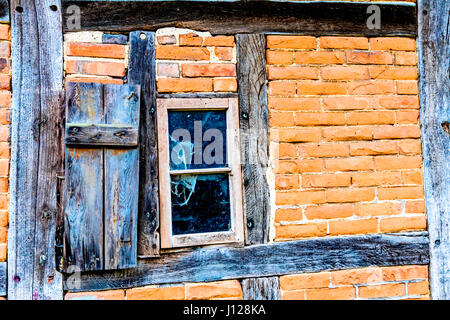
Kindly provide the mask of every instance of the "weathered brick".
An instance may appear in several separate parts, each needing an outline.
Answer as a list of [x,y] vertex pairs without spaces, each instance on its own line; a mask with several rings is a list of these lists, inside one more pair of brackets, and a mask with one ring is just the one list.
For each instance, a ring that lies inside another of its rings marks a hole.
[[335,82],[309,81],[301,81],[297,83],[297,93],[301,95],[328,95],[347,94],[347,83]]
[[92,57],[111,58],[120,59],[124,59],[126,54],[126,46],[122,45],[114,44],[90,43],[84,42],[68,42],[66,45],[66,54],[69,56]]
[[349,94],[354,95],[386,95],[395,93],[395,85],[394,81],[376,80],[370,81],[359,81],[349,82],[348,88]]
[[177,63],[165,63],[161,62],[157,64],[157,74],[158,76],[169,77],[173,77],[177,78],[180,77],[180,73],[179,66]]
[[277,209],[275,213],[275,222],[286,221],[299,221],[303,219],[302,214],[302,208],[296,208],[294,209]]
[[237,90],[237,82],[235,78],[215,78],[217,79],[213,79],[213,83],[214,91],[217,92],[236,92]]
[[326,205],[310,206],[305,209],[305,215],[309,220],[318,219],[331,219],[351,217],[354,213],[354,209],[352,204],[335,204],[331,205]]
[[369,142],[351,143],[350,146],[350,155],[355,156],[375,155],[388,154],[398,154],[399,150],[398,144],[394,141],[373,141]]
[[389,50],[410,51],[416,51],[416,43],[415,39],[413,39],[402,37],[385,37],[383,38],[370,38],[370,46],[371,50]]
[[341,187],[350,186],[351,182],[351,176],[347,174],[323,174],[319,175],[302,175],[302,188],[310,188],[331,187]]
[[158,44],[176,44],[177,40],[175,36],[173,35],[163,35],[161,36],[157,36],[157,40]]
[[9,42],[0,42],[0,57],[10,57],[11,55],[11,43]]
[[411,94],[415,95],[418,94],[418,84],[416,80],[398,80],[397,82],[396,80],[397,88],[397,94]]
[[234,36],[214,36],[210,37],[205,37],[204,40],[203,45],[206,46],[210,46],[229,47],[233,47],[234,45]]
[[271,112],[269,116],[269,120],[270,126],[275,127],[289,127],[294,126],[294,114],[291,112]]
[[400,140],[399,142],[399,146],[400,154],[420,154],[421,152],[421,143],[420,139],[406,139],[404,140]]
[[7,253],[7,244],[5,243],[0,243],[0,262],[2,262],[6,261]]
[[404,96],[388,96],[380,97],[379,102],[381,107],[389,109],[418,109],[419,107],[419,101],[418,96],[402,95]]
[[321,132],[320,128],[292,128],[287,129],[279,129],[279,141],[282,142],[318,142],[321,137]]
[[383,202],[381,203],[361,203],[355,204],[355,213],[357,216],[366,217],[380,216],[389,215],[397,215],[402,213],[402,207],[400,203],[388,202]]
[[299,177],[296,175],[277,175],[276,178],[275,182],[275,186],[277,190],[297,189],[299,188]]
[[325,191],[289,191],[287,192],[278,192],[276,195],[276,205],[291,205],[312,204],[319,204],[325,202]]
[[124,300],[125,298],[125,291],[123,290],[109,290],[107,291],[100,291],[94,292],[96,291],[88,292],[70,292],[65,295],[64,299],[67,300]]
[[94,75],[101,75],[108,76],[123,77],[125,74],[125,66],[124,62],[115,62],[93,61],[71,60],[66,60],[66,72],[74,74],[75,73],[79,74]]
[[347,63],[352,64],[392,64],[394,60],[393,61],[393,56],[391,53],[382,51],[347,51]]
[[289,66],[281,66],[283,67],[275,66],[267,66],[268,80],[285,79],[319,79],[319,69],[314,67]]
[[404,217],[397,217],[387,218],[381,219],[380,224],[380,232],[395,232],[413,230],[426,230],[426,219],[424,214],[420,216]]
[[215,55],[220,59],[218,60],[227,61],[231,61],[233,58],[233,49],[229,47],[215,47],[214,51]]
[[424,265],[414,265],[410,266],[406,266],[384,267],[381,268],[382,273],[383,281],[402,281],[407,280],[424,279],[428,279],[428,266]]
[[352,158],[338,159],[325,159],[325,166],[327,171],[349,171],[370,170],[374,170],[374,163],[372,157],[350,157]]
[[363,80],[370,79],[369,70],[366,66],[328,66],[321,68],[321,76],[323,80]]
[[424,281],[414,282],[409,282],[408,285],[408,295],[427,295],[430,293],[428,280]]
[[280,110],[293,111],[298,111],[302,110],[309,111],[320,110],[320,98],[281,98],[269,97],[269,108]]
[[286,174],[294,173],[315,172],[322,172],[324,164],[323,160],[317,159],[312,160],[281,160],[277,162],[278,168],[275,173]]
[[205,64],[194,64],[186,63],[182,65],[182,73],[184,77],[231,77],[236,76],[236,66],[233,64],[217,64],[213,63]]
[[300,156],[304,158],[319,157],[344,157],[349,155],[349,148],[347,144],[313,144],[315,145],[308,144],[300,145],[299,148]]
[[8,226],[9,222],[9,215],[8,211],[4,210],[3,210],[1,211],[0,212],[0,227],[4,227]]
[[9,40],[10,38],[10,26],[6,24],[0,24],[0,40]]
[[361,269],[356,269],[337,271],[331,273],[331,280],[333,286],[342,285],[347,285],[369,283],[382,282],[381,269],[379,268],[363,268]]
[[401,283],[396,283],[392,284],[383,284],[379,285],[363,286],[359,287],[358,293],[360,298],[383,298],[400,296],[404,296],[406,292],[405,289],[405,284]]
[[152,286],[153,287],[134,288],[126,290],[126,299],[129,300],[185,300],[185,286],[164,287],[160,287]]
[[404,184],[411,184],[422,185],[423,183],[423,178],[422,171],[420,170],[409,170],[405,171],[402,171],[402,180]]
[[280,159],[285,158],[293,158],[297,156],[297,149],[295,145],[290,143],[280,143],[278,146],[278,155]]
[[0,107],[3,108],[9,108],[11,104],[11,92],[9,91],[0,91]]
[[305,52],[295,52],[294,56],[294,60],[296,64],[343,64],[345,61],[345,55],[343,51],[307,51]]
[[417,53],[415,52],[397,52],[395,55],[395,64],[400,65],[417,65]]
[[276,239],[294,239],[299,238],[314,237],[325,236],[327,233],[327,226],[326,221],[322,223],[295,224],[293,224],[276,226]]
[[4,74],[0,74],[0,89],[3,90],[10,90],[11,88],[11,76],[9,75]]
[[346,119],[347,125],[361,125],[382,124],[395,124],[395,112],[391,111],[360,111],[358,112],[351,112],[346,114]]
[[424,195],[423,187],[391,187],[387,188],[378,188],[378,200],[386,200],[407,199],[423,199]]
[[293,63],[294,55],[293,57],[293,52],[289,51],[278,51],[268,50],[267,53],[267,64],[272,65],[289,65]]
[[381,126],[373,128],[373,139],[396,139],[415,138],[419,138],[421,133],[420,132],[420,127],[416,125],[404,125],[400,126]]
[[269,95],[295,95],[296,93],[296,83],[293,81],[270,81],[269,84]]
[[401,172],[384,171],[386,172],[357,172],[352,175],[352,184],[356,186],[374,186],[393,185],[397,185],[402,183]]
[[331,276],[330,272],[318,272],[320,273],[301,274],[297,274],[282,276],[280,276],[280,290],[296,290],[305,289],[324,288],[328,288],[330,284],[330,276]]
[[397,124],[418,124],[419,118],[419,111],[417,110],[404,110],[400,111],[396,111],[396,120]]
[[305,290],[295,290],[293,291],[281,291],[281,300],[306,300]]
[[378,99],[374,99],[374,97],[368,96],[328,96],[323,98],[324,108],[327,110],[360,110],[372,108],[378,104]]
[[354,299],[356,295],[354,286],[341,286],[343,287],[332,288],[310,289],[305,291],[307,301],[308,300],[347,300]]
[[209,60],[210,56],[210,53],[207,48],[197,47],[189,47],[167,46],[156,46],[156,59],[161,59],[161,60],[165,59],[170,60],[189,60],[194,61]]
[[370,74],[371,79],[382,79],[403,80],[416,80],[418,75],[416,67],[404,67],[382,66],[369,66]]
[[188,33],[184,34],[180,34],[179,39],[179,45],[182,46],[202,46],[203,41],[203,37],[200,36],[194,33]]
[[320,48],[331,49],[369,49],[369,44],[368,39],[364,37],[338,37],[332,36],[334,37],[320,37]]
[[407,169],[420,168],[422,165],[422,160],[421,156],[379,156],[374,158],[375,162],[375,169],[379,170]]
[[323,112],[317,113],[318,112],[312,113],[300,112],[295,114],[295,125],[300,126],[321,126],[325,125],[328,126],[341,125],[345,125],[346,121],[345,113],[336,112],[328,113]]
[[242,296],[242,290],[240,284],[238,280],[228,280],[226,281],[221,281],[205,283],[191,284],[186,284],[186,298],[190,300],[209,299],[225,298],[234,297],[238,297]]
[[405,213],[424,213],[425,211],[425,202],[422,200],[418,200],[420,201],[406,201],[405,204]]
[[333,203],[350,202],[371,201],[375,199],[375,190],[372,188],[341,188],[337,189],[326,189],[327,197],[327,202]]
[[315,49],[317,45],[315,37],[307,36],[290,36],[280,35],[282,36],[274,35],[267,35],[267,47],[270,48],[293,49]]
[[186,79],[168,78],[160,78],[157,82],[157,87],[159,92],[212,92],[213,86],[212,79],[202,78],[190,78]]

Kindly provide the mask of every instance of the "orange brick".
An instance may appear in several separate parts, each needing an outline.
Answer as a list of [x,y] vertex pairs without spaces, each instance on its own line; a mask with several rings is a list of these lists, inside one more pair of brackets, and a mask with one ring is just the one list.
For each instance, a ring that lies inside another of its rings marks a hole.
[[0,193],[7,193],[8,191],[9,183],[8,178],[0,178]]
[[321,273],[297,274],[283,276],[280,276],[279,280],[280,284],[280,290],[298,290],[305,289],[324,288],[328,288],[330,284],[330,272],[319,272]]
[[316,111],[321,109],[320,102],[320,98],[279,98],[269,97],[269,107],[277,110],[296,111]]
[[5,243],[0,243],[0,262],[2,262],[6,261],[7,255],[7,244]]
[[371,79],[383,79],[404,80],[416,80],[418,75],[416,67],[403,67],[381,66],[369,66],[370,74]]
[[123,290],[107,290],[109,291],[85,292],[78,292],[74,293],[70,292],[65,295],[64,299],[67,300],[124,300],[125,298],[125,291]]
[[409,140],[401,140],[399,141],[399,145],[400,153],[403,154],[420,154],[421,152],[421,141],[418,139],[413,139]]
[[9,75],[4,74],[0,74],[0,90],[10,90],[11,88],[11,76]]
[[72,73],[92,75],[101,75],[108,76],[123,77],[125,74],[125,64],[122,62],[87,61],[76,60],[66,60],[66,73]]
[[361,80],[370,79],[369,73],[369,69],[364,66],[329,66],[321,68],[321,76],[323,80]]
[[314,51],[310,52],[295,52],[294,58],[296,64],[343,64],[345,61],[345,56],[344,52],[340,51],[332,51],[334,52],[326,51]]
[[323,98],[324,108],[327,110],[359,110],[371,108],[375,107],[378,103],[378,99],[374,99],[374,97],[368,96],[332,96]]
[[274,35],[267,35],[267,47],[270,48],[294,49],[315,49],[317,45],[315,37],[307,36],[290,36],[280,35],[282,36]]
[[9,42],[0,42],[0,57],[10,57],[11,55],[11,43]]
[[0,227],[0,243],[7,243],[8,229],[7,227]]
[[429,288],[429,284],[427,280],[426,281],[414,282],[409,282],[408,285],[408,295],[428,295],[430,292]]
[[185,34],[180,34],[179,38],[179,42],[180,46],[201,46],[203,42],[203,37],[200,36],[194,33],[189,33]]
[[281,294],[281,300],[306,300],[305,291],[303,290],[296,290],[294,291],[282,291]]
[[325,202],[325,191],[289,191],[287,192],[278,192],[276,195],[276,205],[291,205],[312,204],[319,204]]
[[318,142],[321,137],[321,132],[320,128],[311,128],[305,129],[307,128],[290,128],[288,129],[279,129],[279,141],[282,142]]
[[276,237],[278,240],[283,239],[294,239],[299,238],[314,237],[325,236],[327,233],[327,226],[326,221],[322,223],[318,223],[300,224],[299,225],[293,224],[276,226]]
[[112,84],[122,84],[124,83],[123,79],[112,78],[100,77],[82,77],[70,76],[70,75],[66,77],[66,84],[69,82],[82,82],[93,83]]
[[0,24],[0,40],[9,40],[10,38],[10,29],[9,25],[5,24]]
[[275,213],[275,222],[286,221],[299,221],[303,219],[302,214],[302,210],[301,208],[298,208],[294,209],[277,209]]
[[0,159],[0,177],[4,177],[8,176],[9,170],[9,160],[7,159]]
[[213,79],[214,92],[236,92],[237,90],[237,82],[235,78],[229,78],[225,79],[223,78]]
[[270,81],[269,84],[269,95],[295,95],[296,93],[296,83],[292,81]]
[[352,64],[393,64],[393,56],[391,53],[382,51],[377,52],[371,51],[347,51],[347,63]]
[[156,46],[156,59],[161,59],[161,60],[165,59],[170,60],[187,60],[194,61],[209,60],[210,56],[210,53],[207,48],[193,47],[164,46]]
[[422,185],[423,183],[423,178],[422,171],[420,170],[410,170],[406,171],[402,171],[402,179],[404,184],[411,184]]
[[309,81],[302,81],[297,83],[297,93],[301,95],[326,95],[347,94],[347,83],[335,82]]
[[218,60],[227,61],[231,61],[233,58],[233,49],[229,47],[217,47],[214,49],[215,55],[220,59]]
[[120,59],[124,59],[126,54],[126,46],[122,45],[114,44],[88,43],[84,42],[68,42],[66,45],[66,54],[69,56],[92,57],[113,58]]
[[413,230],[426,230],[426,220],[425,215],[420,215],[422,216],[406,217],[385,218],[380,221],[380,232],[395,232]]
[[361,234],[376,233],[378,230],[378,219],[365,219],[363,220],[338,220],[329,222],[329,231],[330,235],[335,235],[356,234]]
[[360,172],[352,174],[352,184],[356,186],[376,186],[391,185],[402,184],[401,173],[399,172],[385,171],[387,172]]
[[269,116],[270,124],[270,126],[275,127],[289,127],[294,126],[294,114],[291,112],[271,112]]
[[165,78],[160,78],[157,82],[157,87],[159,92],[211,92],[213,87],[212,79],[203,78],[195,79],[187,79]]
[[295,145],[294,144],[286,143],[280,143],[278,146],[279,149],[278,150],[279,154],[278,155],[280,159],[285,158],[293,158],[297,156],[297,149]]
[[293,173],[316,172],[321,172],[323,169],[323,160],[316,159],[314,160],[284,160],[278,161],[278,167],[276,171],[278,173],[282,173],[286,174]]
[[364,37],[320,37],[320,48],[326,48],[326,49],[330,48],[341,49],[369,49],[369,44],[368,39]]
[[8,58],[0,58],[0,73],[9,74],[11,69],[11,60]]
[[[10,157],[10,150],[9,143],[5,142],[0,142],[0,159],[9,159]],[[6,129],[8,129],[7,126]]]
[[9,127],[7,126],[0,126],[0,141],[7,142],[5,141],[9,141],[9,132],[10,134]]
[[415,51],[416,47],[416,43],[415,39],[406,38],[402,37],[387,37],[383,38],[370,38],[370,44],[371,50],[389,50],[410,51]]
[[378,191],[378,199],[380,200],[384,200],[407,199],[422,199],[424,196],[423,187],[392,187],[388,188],[379,188]]
[[375,157],[375,166],[377,170],[384,170],[401,169],[405,169],[420,168],[422,164],[422,160],[421,156],[381,156],[379,157]]
[[293,63],[294,55],[293,57],[293,52],[289,51],[278,51],[268,50],[267,53],[267,64],[272,65],[289,65]]
[[351,182],[351,176],[346,174],[323,174],[319,175],[302,175],[302,187],[307,188],[333,187],[341,187],[350,186]]
[[0,211],[0,227],[4,227],[8,226],[9,222],[9,216],[8,211]]
[[373,130],[373,135],[374,139],[396,139],[415,138],[419,138],[421,133],[420,132],[420,127],[416,125],[405,125],[403,126],[385,126],[375,127]]
[[346,115],[348,125],[360,125],[381,124],[395,124],[395,113],[392,111],[360,111],[358,112],[351,112]]
[[[299,171],[298,167],[299,165],[299,161],[295,160],[281,160],[276,162],[275,173],[282,174],[287,174],[298,173]],[[321,170],[320,168],[319,171]]]
[[406,293],[405,288],[405,284],[401,283],[396,283],[392,284],[383,284],[379,285],[363,286],[359,287],[359,298],[383,298],[400,296],[404,296]]
[[349,94],[354,95],[386,95],[395,93],[395,83],[392,81],[377,80],[375,81],[358,81],[350,82],[348,88]]
[[294,189],[298,189],[299,187],[299,177],[296,175],[278,175],[276,178],[275,185],[277,190]]
[[323,128],[323,135],[326,141],[338,141],[359,140],[371,140],[373,135],[372,128],[368,127],[332,127],[328,128]]
[[405,266],[385,267],[381,268],[382,271],[383,281],[402,281],[406,280],[427,279],[428,277],[428,266],[416,265],[411,266]]
[[372,157],[351,157],[353,158],[337,159],[325,159],[325,166],[327,171],[349,171],[370,170],[374,170],[374,165]]
[[134,288],[126,290],[126,294],[127,300],[185,300],[185,286],[175,286],[173,287],[154,287]]
[[418,85],[417,81],[413,80],[399,80],[395,83],[397,83],[397,94],[418,94]]
[[229,47],[233,47],[234,45],[234,36],[214,36],[212,37],[205,37],[203,44],[205,46],[210,46]]
[[224,298],[233,297],[238,297],[242,296],[242,290],[240,284],[238,280],[229,280],[225,281],[221,281],[205,283],[197,284],[186,284],[186,291],[187,299],[191,300],[208,299]]
[[6,125],[10,123],[10,113],[8,109],[0,109],[0,125]]
[[375,190],[371,188],[343,188],[341,189],[327,189],[327,202],[333,203],[348,202],[371,201],[375,199]]
[[342,285],[360,284],[367,283],[381,282],[382,277],[380,268],[363,268],[359,269],[356,269],[337,271],[331,273],[331,279],[333,286]]
[[380,97],[379,102],[381,107],[389,109],[418,109],[419,107],[419,100],[418,96],[409,96],[403,95],[405,96],[390,96]]
[[233,64],[227,64],[223,63],[219,64],[214,63],[206,64],[193,64],[187,63],[182,65],[182,73],[184,77],[231,77],[236,76],[236,66]]
[[310,206],[305,209],[305,215],[309,220],[318,219],[329,219],[344,218],[352,216],[354,212],[353,205],[351,204],[336,204],[334,205],[328,205]]
[[287,66],[281,66],[283,67],[275,66],[267,66],[268,76],[268,80],[281,79],[319,79],[319,69],[314,67]]
[[406,110],[408,111],[403,110],[401,111],[396,111],[396,120],[397,124],[418,124],[419,116],[419,111],[417,110]]
[[416,52],[397,52],[395,56],[395,63],[398,65],[417,65],[417,56]]
[[375,155],[386,154],[398,154],[399,149],[397,142],[393,141],[371,141],[373,142],[368,142],[354,143],[350,144],[350,155],[355,156]]
[[405,213],[424,213],[425,211],[425,202],[423,201],[406,201],[405,204]]
[[0,91],[0,107],[5,108],[9,108],[11,104],[11,92],[9,91]]
[[347,144],[323,144],[315,145],[306,144],[299,147],[300,154],[302,158],[323,157],[343,157],[349,155],[349,149]]
[[380,216],[389,215],[396,215],[402,213],[402,208],[401,204],[397,203],[389,202],[384,202],[380,203],[361,203],[355,204],[355,212],[357,216],[366,217]]
[[173,35],[165,35],[161,36],[158,36],[157,39],[158,44],[176,44],[177,40],[175,36]]
[[307,301],[308,300],[347,300],[354,299],[356,295],[354,286],[342,286],[344,287],[333,288],[311,289],[305,291]]
[[328,126],[337,125],[343,125],[346,123],[345,114],[343,113],[339,113],[335,112],[331,113],[323,113],[325,112],[317,113],[311,113],[301,112],[295,114],[295,125],[300,126],[319,126],[324,125]]

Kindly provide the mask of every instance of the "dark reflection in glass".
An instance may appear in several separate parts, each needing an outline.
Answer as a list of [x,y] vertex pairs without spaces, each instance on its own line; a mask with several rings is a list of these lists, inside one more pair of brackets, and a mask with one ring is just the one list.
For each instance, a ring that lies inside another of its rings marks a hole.
[[170,167],[172,170],[195,169],[226,167],[227,163],[226,150],[227,150],[226,131],[226,111],[221,110],[217,111],[169,111],[168,115],[169,129],[169,143]]
[[171,177],[172,222],[172,230],[174,235],[178,235],[209,232],[215,232],[231,230],[231,220],[229,178],[228,174],[209,174],[189,175],[175,175]]

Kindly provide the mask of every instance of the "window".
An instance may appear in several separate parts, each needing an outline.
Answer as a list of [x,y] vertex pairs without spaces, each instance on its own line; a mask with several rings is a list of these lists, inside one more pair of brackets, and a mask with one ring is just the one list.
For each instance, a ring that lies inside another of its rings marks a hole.
[[158,140],[160,179],[161,247],[168,248],[243,241],[243,220],[241,174],[240,167],[238,103],[237,98],[172,98],[157,100]]

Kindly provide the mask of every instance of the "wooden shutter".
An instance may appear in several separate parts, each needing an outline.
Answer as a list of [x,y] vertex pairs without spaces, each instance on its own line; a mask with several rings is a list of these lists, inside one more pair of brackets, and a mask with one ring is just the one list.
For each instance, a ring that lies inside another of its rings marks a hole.
[[122,85],[106,85],[90,83],[67,83],[66,107],[65,193],[64,226],[65,231],[64,244],[65,257],[64,266],[67,271],[105,270],[131,268],[136,266],[137,254],[137,232],[139,177],[139,150],[138,145],[140,90],[138,86]]

